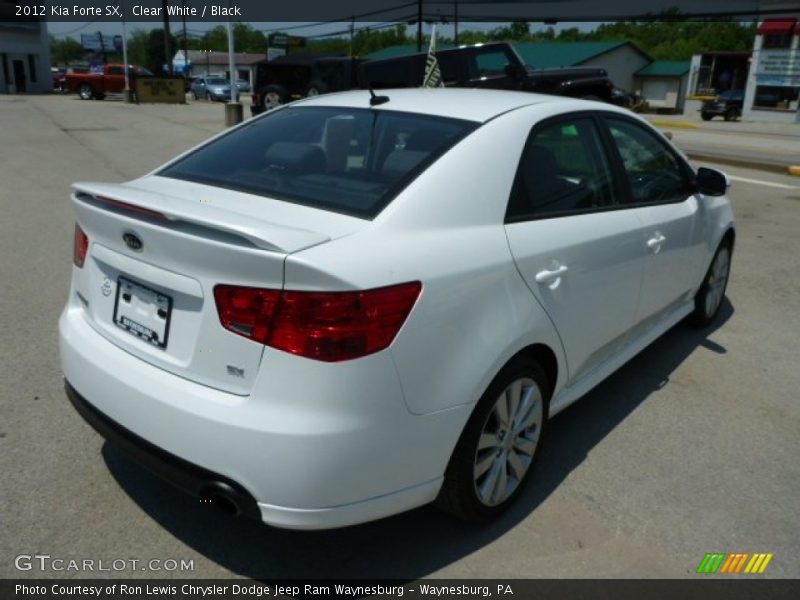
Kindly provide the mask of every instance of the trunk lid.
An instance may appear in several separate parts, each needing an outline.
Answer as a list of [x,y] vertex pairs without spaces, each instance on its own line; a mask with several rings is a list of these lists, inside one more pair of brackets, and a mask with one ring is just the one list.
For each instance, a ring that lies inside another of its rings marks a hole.
[[154,365],[190,380],[239,395],[248,395],[251,389],[264,351],[262,345],[225,330],[220,323],[213,295],[214,286],[221,283],[281,290],[284,280],[284,261],[287,255],[353,232],[367,224],[363,220],[193,183],[152,176],[126,184],[76,183],[72,197],[78,223],[89,239],[89,250],[83,269],[73,269],[73,288],[85,310],[87,321],[110,342]]

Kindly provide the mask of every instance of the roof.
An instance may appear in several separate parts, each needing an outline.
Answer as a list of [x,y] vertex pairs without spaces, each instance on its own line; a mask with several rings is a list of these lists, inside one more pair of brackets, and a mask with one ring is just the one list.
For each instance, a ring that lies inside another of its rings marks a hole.
[[781,19],[775,18],[773,19],[765,19],[759,26],[756,32],[757,34],[766,35],[790,35],[797,24],[797,18],[791,18],[789,19],[785,18]]
[[[465,88],[404,88],[398,89],[380,90],[380,94],[390,97],[390,101],[375,107],[375,110],[389,110],[424,114],[461,119],[479,122],[485,122],[503,113],[525,106],[559,103],[559,106],[565,106],[569,103],[583,108],[595,105],[586,101],[566,98],[558,96],[509,91]],[[310,106],[369,107],[370,92],[364,90],[319,95],[298,101],[295,105]],[[612,105],[602,104],[604,110],[622,110]]]
[[596,57],[617,49],[628,44],[637,51],[641,52],[638,48],[624,41],[607,41],[605,42],[555,42],[533,43],[513,43],[514,47],[525,63],[535,68],[547,68],[576,66]]
[[[201,66],[206,64],[213,65],[229,65],[229,60],[228,53],[212,51],[207,53],[202,51],[189,50],[188,55],[189,61],[196,66]],[[237,65],[248,65],[256,63],[265,59],[265,54],[253,53],[234,53],[234,63]],[[178,52],[182,55],[182,51]]]
[[[627,45],[637,52],[648,58],[646,54],[634,45],[626,41],[607,41],[603,42],[552,42],[530,43],[511,42],[524,62],[536,68],[566,67],[579,65],[591,59]],[[406,44],[387,47],[367,55],[368,59],[382,59],[393,58],[417,53],[417,47],[413,44]],[[436,50],[445,50],[454,46],[439,46]],[[423,52],[427,52],[427,47],[423,47]]]
[[[363,57],[375,60],[378,59],[386,59],[420,53],[418,52],[416,44],[407,44],[403,45],[397,45],[386,47],[366,55]],[[437,44],[437,50],[443,50],[452,48],[452,46]],[[428,47],[423,44],[423,48],[421,52],[428,52]]]
[[636,76],[645,77],[681,77],[690,71],[690,61],[678,61],[656,60],[635,73]]

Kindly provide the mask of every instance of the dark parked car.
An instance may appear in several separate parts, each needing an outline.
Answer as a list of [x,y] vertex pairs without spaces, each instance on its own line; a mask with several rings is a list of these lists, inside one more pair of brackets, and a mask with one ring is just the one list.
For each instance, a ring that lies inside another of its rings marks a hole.
[[252,98],[251,110],[254,115],[292,100],[324,93],[349,90],[358,87],[356,83],[356,67],[360,60],[346,57],[324,57],[309,55],[291,55],[277,58],[271,61],[263,61],[257,65]]
[[740,117],[742,112],[744,97],[744,90],[729,90],[721,94],[714,100],[709,100],[704,102],[700,110],[702,119],[707,121],[711,120],[714,116],[721,116],[727,121],[733,121]]
[[[604,69],[583,67],[537,69],[525,64],[512,45],[504,41],[442,50],[436,53],[445,87],[488,88],[535,92],[611,102],[613,85]],[[365,61],[359,67],[359,81],[361,88],[370,87],[374,89],[404,87],[418,87],[423,81],[427,53],[418,53],[396,58]]]

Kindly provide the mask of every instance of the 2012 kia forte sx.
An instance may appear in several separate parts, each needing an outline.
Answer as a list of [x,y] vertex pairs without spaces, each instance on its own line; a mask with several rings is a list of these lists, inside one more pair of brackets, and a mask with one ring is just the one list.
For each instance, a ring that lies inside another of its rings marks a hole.
[[72,196],[76,215],[73,276],[68,302],[60,320],[60,346],[68,396],[83,417],[104,435],[161,476],[200,497],[283,528],[331,528],[376,519],[434,501],[459,517],[476,521],[498,515],[519,495],[531,472],[547,422],[683,318],[705,326],[717,316],[725,294],[735,237],[726,175],[710,169],[695,170],[672,144],[642,119],[611,105],[534,94],[477,90],[434,89],[332,94],[285,105],[211,139],[144,177],[124,184],[77,183]]

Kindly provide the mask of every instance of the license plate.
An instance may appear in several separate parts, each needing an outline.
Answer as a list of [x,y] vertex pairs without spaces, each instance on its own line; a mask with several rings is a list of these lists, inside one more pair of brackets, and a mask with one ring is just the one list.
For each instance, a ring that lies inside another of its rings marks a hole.
[[152,345],[162,349],[166,348],[170,323],[172,304],[172,298],[143,285],[134,282],[124,277],[118,277],[114,314],[114,323],[118,326]]

